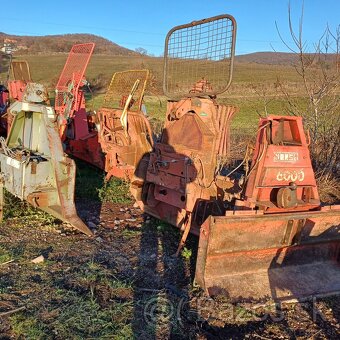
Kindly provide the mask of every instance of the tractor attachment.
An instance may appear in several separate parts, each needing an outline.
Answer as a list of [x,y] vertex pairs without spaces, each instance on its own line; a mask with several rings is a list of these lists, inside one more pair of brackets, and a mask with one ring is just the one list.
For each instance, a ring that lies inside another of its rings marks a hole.
[[26,87],[28,83],[32,82],[29,66],[27,61],[13,61],[10,55],[8,66],[7,79],[6,81],[7,85],[0,85],[0,136],[6,137],[11,127],[13,117],[8,113],[8,108],[12,100],[22,101],[24,92]]
[[278,301],[302,300],[311,296],[336,294],[340,292],[340,206],[320,207],[316,210],[297,212],[288,212],[266,214],[259,210],[226,211],[225,216],[210,216],[201,227],[196,268],[196,282],[210,295],[227,295],[233,300],[259,301],[265,299],[271,299]]
[[[9,105],[9,98],[8,83],[10,72],[10,68],[12,56],[10,55],[8,56],[4,54],[0,53],[0,73],[6,73],[6,77],[4,81],[4,79],[0,79],[0,116],[1,122],[0,126],[1,130],[3,129],[3,124],[2,119],[6,112]],[[1,134],[2,136],[2,131],[1,132],[0,130]],[[6,125],[5,128],[6,130]]]
[[1,139],[0,159],[2,184],[8,191],[22,200],[26,200],[34,206],[68,223],[76,229],[90,236],[92,235],[91,230],[81,221],[76,212],[74,203],[75,167],[73,160],[65,156],[56,125],[56,116],[53,108],[45,104],[48,100],[47,92],[42,85],[34,83],[28,83],[23,93],[22,100],[14,102],[9,108],[9,112],[13,117],[13,122],[7,140]]
[[9,106],[9,92],[6,86],[0,84],[0,136],[6,136],[7,134],[7,121],[6,116],[7,110]]
[[272,298],[278,301],[302,299],[314,295],[330,294],[340,292],[340,206],[321,206],[310,158],[307,141],[303,129],[301,117],[283,116],[270,116],[260,121],[253,159],[249,171],[244,173],[244,184],[240,199],[236,198],[228,203],[231,207],[225,211],[224,216],[212,216],[203,223],[200,231],[199,252],[196,277],[197,281],[208,293],[214,295],[224,293],[235,299],[253,299]]
[[103,157],[98,139],[98,134],[95,113],[87,113],[85,103],[85,94],[82,88],[88,84],[84,76],[88,64],[94,49],[95,43],[87,43],[74,45],[71,50],[58,81],[56,88],[55,111],[58,117],[59,133],[66,152],[76,157],[86,161],[100,168],[104,167]]
[[8,89],[8,85],[10,76],[12,56],[10,53],[10,55],[0,54],[0,73],[5,73],[6,71],[6,76],[5,80],[1,79],[0,84],[0,136],[5,137],[7,136],[8,127],[7,120],[7,110],[10,104],[10,94]]
[[26,87],[26,85],[32,81],[31,75],[28,63],[27,61],[19,61],[11,60],[11,68],[12,80],[8,81],[8,89],[10,94],[10,98],[18,101],[22,101],[22,97]]
[[99,140],[102,149],[105,154],[105,170],[107,173],[106,180],[113,176],[130,180],[136,168],[143,156],[151,151],[153,143],[151,128],[148,120],[142,110],[142,101],[149,74],[149,70],[134,70],[130,71],[116,72],[113,76],[108,90],[105,96],[103,106],[98,113],[100,121],[100,129]]
[[152,152],[141,160],[131,181],[131,192],[143,210],[180,228],[182,236],[177,253],[181,250],[189,232],[199,235],[199,245],[196,269],[196,282],[210,295],[225,294],[235,301],[268,299],[281,300],[299,299],[318,294],[332,294],[340,291],[340,232],[340,206],[323,207],[320,202],[301,117],[271,116],[261,119],[251,163],[250,146],[236,167],[230,158],[230,124],[238,109],[231,105],[221,105],[216,102],[216,96],[226,91],[231,82],[236,28],[235,19],[227,14],[172,28],[166,38],[163,88],[165,93],[173,98],[168,103],[164,128],[159,142],[155,143]]

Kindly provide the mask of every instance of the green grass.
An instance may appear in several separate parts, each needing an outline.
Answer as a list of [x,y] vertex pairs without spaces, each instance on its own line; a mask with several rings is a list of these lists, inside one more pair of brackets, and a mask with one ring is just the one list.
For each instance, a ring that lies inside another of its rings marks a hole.
[[79,159],[75,159],[76,164],[77,168],[76,173],[75,197],[83,199],[87,199],[100,200],[99,195],[99,189],[103,187],[105,175],[103,171]]
[[12,259],[12,255],[8,250],[1,246],[0,247],[0,265],[6,262],[11,260]]
[[[39,238],[35,242],[31,242],[29,238],[24,241],[17,238],[13,239],[5,246],[0,243],[0,264],[15,257],[15,263],[21,263],[8,268],[6,266],[0,267],[0,301],[3,293],[4,301],[13,296],[19,296],[15,301],[21,306],[25,306],[25,310],[16,313],[3,321],[9,321],[11,336],[18,339],[131,339],[133,334],[131,321],[133,317],[133,291],[132,282],[113,275],[114,270],[105,266],[94,260],[94,253],[90,252],[86,253],[86,248],[75,252],[75,240],[71,238],[60,240],[51,246],[51,259],[47,259],[40,265],[31,264],[30,260],[45,249],[47,241]],[[92,247],[92,241],[85,239],[82,243]],[[66,249],[71,249],[70,257],[64,257]],[[37,232],[33,230],[29,232],[32,237],[38,237]],[[54,260],[62,251],[63,260]],[[24,226],[26,235],[30,228]],[[3,306],[0,302],[0,313]]]
[[43,324],[40,323],[35,317],[29,316],[25,316],[25,314],[18,314],[11,317],[11,322],[14,334],[18,336],[24,337],[27,339],[44,339],[44,337],[46,333],[46,329]]
[[228,100],[223,100],[222,102],[237,106],[240,110],[235,115],[232,122],[232,128],[239,128],[252,129],[258,126],[258,122],[260,117],[264,117],[268,114],[278,115],[283,113],[283,101],[279,98],[275,98],[270,101],[270,103],[266,104],[259,98],[250,97],[248,98],[231,98]]
[[62,339],[81,339],[88,338],[119,339],[132,337],[132,329],[130,323],[130,316],[132,308],[131,303],[112,303],[110,307],[103,308],[95,301],[86,297],[81,297],[73,292],[66,290],[59,290],[59,296],[63,301],[63,307],[55,309],[50,307],[41,312],[35,311],[39,314],[33,316],[22,313],[12,316],[11,321],[13,332],[17,338],[22,337],[26,339],[51,339],[55,338]]
[[103,187],[98,189],[98,193],[100,200],[105,202],[120,203],[124,203],[126,204],[131,202],[132,201],[131,197],[129,193],[129,183],[123,180],[116,178],[111,178],[110,181],[104,183]]
[[131,198],[129,192],[129,186],[127,182],[120,179],[112,178],[107,182],[105,182],[105,172],[83,161],[76,159],[77,168],[76,177],[75,197],[81,199],[91,199],[96,201],[118,203],[131,203]]
[[288,81],[297,82],[301,79],[299,79],[294,67],[289,65],[273,65],[253,63],[234,63],[233,80],[233,84],[244,83],[261,83],[265,82],[268,84],[276,82],[278,77],[283,78]]
[[[86,77],[90,80],[100,76],[106,81],[107,85],[115,72],[133,69],[150,69],[156,80],[159,91],[162,83],[163,63],[163,58],[152,58],[145,56],[123,56],[101,55],[94,54],[91,58],[90,62],[86,71]],[[235,63],[233,78],[233,84],[262,83],[260,82],[274,83],[280,77],[292,82],[298,82],[299,80],[293,67],[288,65],[270,65],[251,63]],[[63,68],[65,62],[67,58],[67,54],[62,53],[51,55],[19,55],[14,57],[15,60],[28,60],[33,81],[42,83],[51,87],[55,85]],[[5,76],[3,72],[0,76],[3,80]]]

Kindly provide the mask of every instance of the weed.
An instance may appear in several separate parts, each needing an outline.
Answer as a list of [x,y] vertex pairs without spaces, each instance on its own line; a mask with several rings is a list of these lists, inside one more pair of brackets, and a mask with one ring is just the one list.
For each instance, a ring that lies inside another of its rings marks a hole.
[[0,246],[0,266],[3,262],[4,263],[12,259],[12,256],[11,255],[4,247]]
[[23,337],[26,339],[38,340],[39,339],[45,339],[46,333],[47,335],[46,329],[42,323],[33,316],[29,316],[22,313],[18,313],[20,314],[16,314],[10,318],[13,332],[17,337]]
[[181,255],[184,259],[188,261],[188,259],[189,261],[192,255],[192,250],[185,247],[184,247],[181,253]]
[[136,231],[137,231],[139,230],[129,229],[124,229],[121,234],[122,237],[125,238],[132,238],[136,236]]
[[103,187],[98,189],[98,195],[101,201],[107,202],[118,203],[122,203],[126,204],[131,202],[131,198],[129,192],[129,183],[123,180],[118,179],[114,178],[111,178],[111,180],[105,183]]
[[11,220],[15,219],[16,221],[15,226],[19,227],[23,225],[31,224],[40,225],[45,225],[54,223],[57,220],[52,216],[40,210],[35,208],[27,202],[21,200],[5,190],[4,195],[5,199],[4,212],[4,221],[11,219]]
[[157,231],[161,232],[162,233],[165,231],[166,227],[166,223],[161,221],[158,222],[160,222],[157,226]]
[[98,201],[107,202],[118,203],[122,203],[126,204],[131,202],[131,198],[129,192],[129,184],[125,181],[120,179],[112,178],[110,181],[106,182],[104,180],[105,175],[103,171],[92,166],[80,160],[76,160],[77,167],[76,180],[76,198],[86,198]]
[[162,234],[166,233],[167,234],[177,235],[178,231],[179,230],[168,223],[164,221],[159,220],[155,220],[155,224],[157,224],[157,231],[161,233]]
[[75,197],[78,198],[83,198],[95,200],[100,200],[98,192],[100,188],[104,185],[104,177],[105,175],[103,171],[81,160],[75,159],[76,164],[77,168],[76,174]]

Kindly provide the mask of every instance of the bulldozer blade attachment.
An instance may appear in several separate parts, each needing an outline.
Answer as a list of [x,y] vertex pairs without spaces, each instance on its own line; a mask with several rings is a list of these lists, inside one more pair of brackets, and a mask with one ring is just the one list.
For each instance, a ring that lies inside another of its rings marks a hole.
[[335,294],[340,292],[340,206],[322,208],[318,211],[314,211],[295,213],[283,213],[266,215],[243,211],[225,216],[214,217],[210,216],[201,226],[196,271],[196,282],[210,295],[227,295],[233,301],[261,301],[269,299],[279,302],[303,300],[312,296],[320,296]]
[[56,116],[52,107],[41,104],[17,101],[10,106],[9,111],[15,117],[7,141],[1,140],[0,160],[1,172],[4,188],[17,197],[27,201],[35,207],[47,212],[59,219],[69,224],[74,228],[92,237],[92,232],[77,215],[74,202],[75,173],[76,169],[74,161],[64,154],[62,144],[57,129]]

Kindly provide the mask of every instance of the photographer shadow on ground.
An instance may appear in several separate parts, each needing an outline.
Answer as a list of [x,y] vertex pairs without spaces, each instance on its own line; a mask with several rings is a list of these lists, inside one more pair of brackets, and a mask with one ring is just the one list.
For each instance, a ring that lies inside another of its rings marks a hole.
[[[197,171],[188,155],[177,151],[170,145],[167,130],[164,129],[160,141],[155,147],[151,154],[145,154],[137,166],[132,184],[135,194],[146,211],[156,217],[151,217],[146,214],[142,228],[134,288],[134,311],[133,330],[135,338],[144,339],[173,338],[184,338],[192,336],[195,332],[194,328],[188,324],[189,297],[193,284],[198,239],[189,235],[187,246],[176,257],[175,254],[178,249],[180,238],[179,230],[166,222],[170,222],[185,229],[185,223],[190,223],[191,217],[189,212],[185,210],[188,186],[196,179]],[[140,193],[136,195],[137,189]]]

